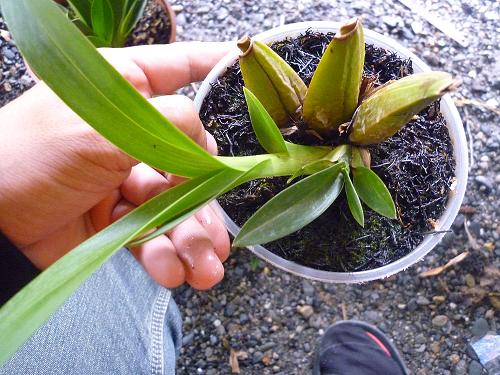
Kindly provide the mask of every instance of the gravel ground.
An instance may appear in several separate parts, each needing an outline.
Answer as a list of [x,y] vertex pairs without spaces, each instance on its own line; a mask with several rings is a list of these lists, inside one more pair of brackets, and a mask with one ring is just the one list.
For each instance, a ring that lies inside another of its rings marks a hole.
[[[236,250],[226,265],[226,279],[210,292],[196,292],[186,287],[177,289],[176,298],[184,316],[184,345],[178,365],[180,374],[231,374],[230,355],[238,359],[242,374],[307,374],[317,341],[328,325],[342,319],[360,319],[376,324],[391,336],[401,351],[413,374],[481,374],[481,368],[468,344],[487,332],[499,330],[500,286],[500,249],[498,240],[500,235],[498,199],[500,176],[499,94],[500,86],[499,24],[500,4],[493,1],[418,0],[411,3],[424,5],[429,12],[453,23],[468,39],[468,48],[459,45],[398,2],[382,1],[269,0],[265,2],[220,0],[204,1],[174,0],[178,14],[178,40],[232,40],[247,33],[254,34],[279,24],[308,20],[342,20],[355,15],[363,16],[366,27],[393,37],[422,57],[434,68],[449,71],[464,81],[455,96],[473,151],[468,187],[463,207],[453,226],[440,245],[420,263],[388,279],[359,285],[334,285],[311,282],[289,275],[252,258],[248,251]],[[0,17],[0,61],[2,68],[0,79],[0,107],[31,85],[23,65]],[[470,256],[437,276],[424,278],[419,273],[444,264],[466,250]]]

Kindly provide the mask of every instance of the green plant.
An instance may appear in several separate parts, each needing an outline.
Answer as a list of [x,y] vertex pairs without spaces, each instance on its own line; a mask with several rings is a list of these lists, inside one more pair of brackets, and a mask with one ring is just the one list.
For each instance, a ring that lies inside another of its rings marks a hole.
[[[345,186],[350,208],[356,220],[363,224],[363,210],[361,201],[374,210],[390,217],[395,217],[394,205],[389,193],[377,175],[370,170],[366,150],[348,143],[335,147],[300,145],[286,142],[270,114],[249,89],[244,90],[253,126],[260,143],[269,154],[241,157],[212,156],[181,132],[149,104],[96,50],[51,0],[0,0],[1,9],[20,49],[37,75],[76,113],[109,140],[133,157],[159,169],[188,178],[185,182],[155,197],[80,245],[43,272],[0,309],[0,365],[5,362],[84,280],[121,247],[142,242],[164,232],[186,218],[202,206],[238,185],[254,179],[276,176],[291,176],[290,181],[300,175],[308,175],[272,199],[249,220],[235,241],[240,246],[267,242],[293,232],[314,220],[335,200]],[[363,144],[388,135],[380,130],[387,127],[395,131],[428,103],[442,95],[452,87],[453,81],[446,73],[427,73],[414,78],[402,79],[379,90],[362,100],[349,126],[353,144]],[[293,117],[300,113],[293,105],[304,103],[304,114],[309,95],[323,95],[325,88],[308,89],[295,78],[287,76],[291,72],[283,61],[270,54],[266,64],[286,72],[282,81],[267,82],[269,89],[277,88],[275,104],[280,104],[284,85],[296,96],[286,100],[288,108],[283,111]],[[329,134],[341,119],[325,127],[323,120],[316,130]],[[311,105],[319,110],[332,101],[325,99],[325,103],[312,101]],[[260,77],[266,78],[275,73],[261,72]],[[373,108],[378,108],[379,117],[373,114]],[[390,106],[383,99],[393,100]],[[334,95],[344,95],[337,90]],[[350,83],[351,88],[358,85]]]
[[142,15],[146,4],[148,0],[68,0],[69,9],[64,8],[68,16],[96,47],[123,47],[129,35]]

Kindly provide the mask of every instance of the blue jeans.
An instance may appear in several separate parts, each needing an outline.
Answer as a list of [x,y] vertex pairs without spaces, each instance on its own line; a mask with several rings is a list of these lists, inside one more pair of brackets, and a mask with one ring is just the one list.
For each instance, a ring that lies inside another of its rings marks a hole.
[[0,371],[0,375],[63,374],[175,374],[175,360],[181,345],[181,319],[179,311],[171,296],[171,292],[155,283],[135,260],[129,252],[123,249],[116,254],[82,285],[78,290],[25,344]]

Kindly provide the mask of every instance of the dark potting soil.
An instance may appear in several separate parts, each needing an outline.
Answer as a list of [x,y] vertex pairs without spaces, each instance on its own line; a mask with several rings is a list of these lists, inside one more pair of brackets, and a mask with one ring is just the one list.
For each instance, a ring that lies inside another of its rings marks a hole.
[[[372,168],[383,180],[391,193],[398,211],[398,220],[388,219],[365,207],[365,228],[360,227],[350,215],[344,192],[325,213],[304,228],[284,238],[264,245],[271,251],[284,258],[317,269],[333,271],[358,271],[376,268],[392,262],[411,252],[433,228],[433,223],[442,215],[454,178],[454,161],[451,142],[445,122],[439,110],[439,102],[435,102],[423,111],[395,136],[379,145],[371,146]],[[213,134],[219,144],[219,154],[238,156],[265,153],[258,143],[252,129],[242,91],[243,81],[237,62],[213,85],[202,106],[200,116],[208,131]],[[277,177],[252,181],[234,189],[219,199],[221,205],[232,219],[240,226],[262,205],[286,187],[286,178]],[[308,85],[323,52],[334,35],[307,32],[296,39],[273,43],[272,48],[286,60]],[[399,59],[397,54],[366,44],[365,75],[375,76],[378,85],[413,73],[412,61]],[[300,132],[284,138],[293,142],[304,144],[320,144],[317,138]],[[321,144],[336,144],[327,140]]]
[[126,46],[146,45],[157,44],[165,44],[169,42],[172,25],[167,13],[165,12],[163,7],[155,0],[149,0],[145,8],[143,15],[128,38]]

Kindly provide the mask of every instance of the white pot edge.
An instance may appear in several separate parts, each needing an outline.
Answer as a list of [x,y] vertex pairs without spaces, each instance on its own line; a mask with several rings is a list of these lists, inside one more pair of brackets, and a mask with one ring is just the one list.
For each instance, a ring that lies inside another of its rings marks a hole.
[[[358,283],[370,281],[387,277],[406,269],[420,260],[437,245],[444,235],[443,233],[425,236],[423,241],[410,253],[394,262],[384,266],[371,270],[355,272],[334,272],[318,270],[298,264],[280,257],[261,246],[254,246],[248,247],[255,255],[281,269],[304,278],[326,282],[339,283]],[[460,208],[465,193],[468,176],[468,154],[466,138],[462,122],[457,109],[449,95],[445,95],[441,101],[441,111],[446,120],[448,129],[453,146],[456,163],[455,173],[457,181],[456,189],[451,193],[445,210],[439,219],[436,231],[445,231],[450,228]],[[272,42],[299,35],[308,29],[321,32],[335,32],[340,27],[340,23],[327,21],[314,21],[289,24],[258,34],[254,38],[267,42]],[[402,58],[411,58],[415,72],[432,70],[423,61],[410,51],[392,39],[370,30],[365,29],[365,39],[367,43],[394,51]],[[212,85],[223,72],[235,62],[240,52],[236,47],[225,56],[209,73],[197,93],[194,102],[198,112]],[[233,235],[238,234],[239,228],[223,210],[224,219],[229,232]]]

